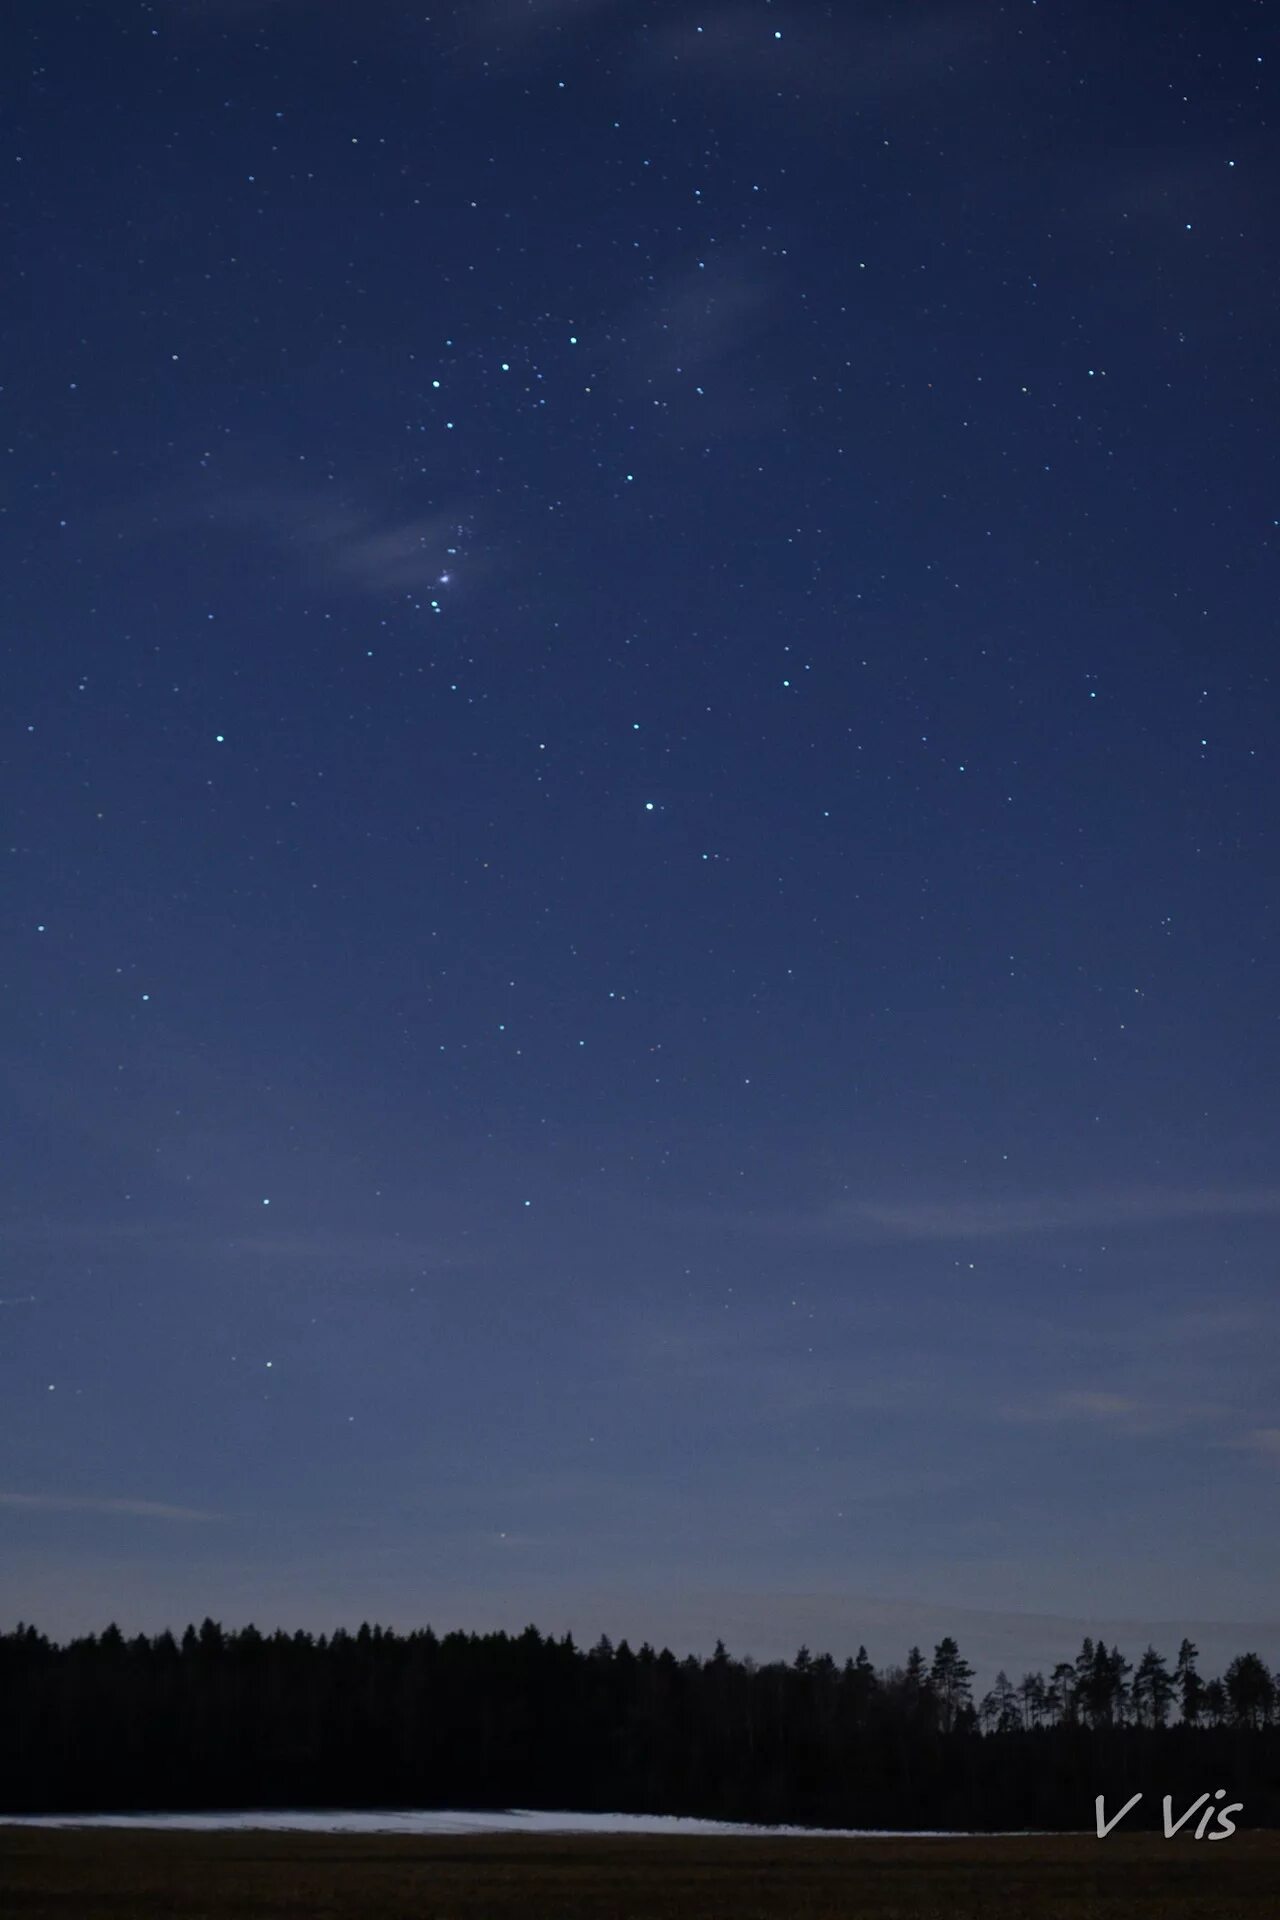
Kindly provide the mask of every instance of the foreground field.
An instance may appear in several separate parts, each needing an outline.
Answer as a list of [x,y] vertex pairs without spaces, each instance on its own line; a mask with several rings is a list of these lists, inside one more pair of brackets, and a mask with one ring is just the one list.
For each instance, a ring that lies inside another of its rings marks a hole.
[[1280,1908],[1280,1834],[1239,1834],[1219,1844],[1138,1836],[863,1841],[539,1836],[429,1839],[378,1836],[38,1830],[0,1826],[0,1917],[58,1916],[62,1920],[390,1920],[691,1920],[1034,1920],[1271,1920]]

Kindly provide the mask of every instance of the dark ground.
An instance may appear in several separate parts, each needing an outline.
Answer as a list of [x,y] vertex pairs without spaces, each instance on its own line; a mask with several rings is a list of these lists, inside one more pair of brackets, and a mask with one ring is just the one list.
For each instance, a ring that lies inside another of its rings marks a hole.
[[1242,1832],[1220,1843],[1145,1835],[1027,1837],[936,1841],[542,1836],[430,1837],[41,1830],[0,1827],[0,1920],[50,1915],[69,1920],[406,1920],[669,1920],[1030,1920],[1271,1920],[1280,1910],[1280,1834]]

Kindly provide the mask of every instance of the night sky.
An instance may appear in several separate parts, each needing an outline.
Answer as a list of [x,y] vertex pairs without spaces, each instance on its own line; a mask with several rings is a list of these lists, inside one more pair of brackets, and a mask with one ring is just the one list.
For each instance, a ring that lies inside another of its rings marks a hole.
[[4,18],[3,516],[6,1093],[0,1327],[0,1615],[56,1633],[185,1625],[524,1627],[768,1655],[810,1645],[889,1659],[950,1629],[978,1659],[1071,1658],[1080,1621],[1119,1621],[1129,1651],[1276,1619],[1278,1113],[1276,684],[1280,45],[1269,8],[1242,0],[711,2],[223,0],[11,1]]

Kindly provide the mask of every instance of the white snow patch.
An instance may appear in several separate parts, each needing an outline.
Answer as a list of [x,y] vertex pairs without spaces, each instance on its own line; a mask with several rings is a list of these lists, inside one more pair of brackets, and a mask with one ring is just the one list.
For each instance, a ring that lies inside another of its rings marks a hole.
[[558,1812],[517,1809],[497,1812],[437,1811],[288,1811],[25,1816],[0,1816],[0,1826],[174,1829],[201,1831],[246,1830],[423,1835],[526,1833],[779,1836],[871,1838],[955,1838],[972,1836],[943,1830],[912,1831],[835,1829],[752,1825],[677,1816]]

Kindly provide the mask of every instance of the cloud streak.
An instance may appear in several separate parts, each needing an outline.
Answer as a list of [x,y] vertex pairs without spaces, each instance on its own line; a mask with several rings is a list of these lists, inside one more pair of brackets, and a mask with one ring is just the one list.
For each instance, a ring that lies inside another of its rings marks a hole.
[[135,1517],[173,1522],[206,1522],[218,1519],[219,1515],[203,1510],[138,1499],[120,1498],[97,1499],[40,1494],[31,1495],[0,1491],[0,1507],[18,1511],[66,1513],[91,1513]]
[[977,8],[911,7],[895,18],[871,20],[854,8],[833,11],[832,17],[801,12],[777,20],[753,6],[728,5],[663,29],[648,43],[664,70],[714,75],[740,94],[819,98],[856,108],[960,83],[990,36],[990,14]]
[[[403,519],[378,506],[370,494],[349,491],[340,498],[282,477],[278,484],[256,482],[246,475],[229,474],[213,492],[140,501],[99,515],[101,529],[118,543],[188,541],[196,535],[254,539],[288,558],[301,580],[312,585],[336,585],[374,596],[443,596],[442,576],[458,574],[460,548],[469,535],[469,515],[455,506]],[[467,549],[466,576],[474,584],[477,554]]]
[[566,26],[584,25],[604,16],[628,12],[632,0],[477,0],[466,11],[465,18],[469,37],[489,47],[495,40],[521,46],[545,32],[556,31]]
[[831,9],[800,4],[789,8],[785,17],[734,0],[702,10],[672,9],[654,25],[634,0],[479,0],[466,13],[466,43],[487,55],[511,53],[526,63],[573,53],[575,40],[608,53],[610,65],[647,90],[657,79],[720,84],[746,106],[768,97],[858,109],[966,83],[994,33],[990,8],[966,4],[918,6],[873,18],[867,6]]
[[1236,1439],[1226,1443],[1234,1450],[1251,1452],[1255,1454],[1280,1460],[1280,1427],[1259,1427]]
[[267,16],[286,13],[304,15],[317,12],[317,0],[162,0],[168,16],[188,24],[234,24],[241,21],[250,26]]
[[1035,1234],[1151,1225],[1182,1221],[1275,1217],[1280,1211],[1280,1189],[1204,1190],[1147,1189],[1099,1191],[1061,1198],[1048,1196],[1012,1201],[893,1205],[862,1203],[853,1209],[849,1222],[893,1238],[920,1240],[960,1238],[1001,1238]]
[[[0,1228],[0,1245],[80,1248],[141,1242],[162,1245],[166,1257],[228,1252],[254,1255],[286,1262],[379,1266],[409,1269],[453,1267],[469,1263],[437,1241],[398,1237],[394,1234],[354,1234],[320,1228],[303,1232],[228,1234],[222,1230],[146,1220],[132,1222],[84,1223],[10,1223]],[[35,1295],[0,1301],[0,1305],[24,1304]]]
[[1067,1196],[1039,1196],[1009,1200],[879,1201],[842,1201],[809,1212],[729,1212],[712,1208],[680,1210],[683,1222],[833,1245],[1012,1239],[1195,1222],[1260,1219],[1280,1217],[1280,1189],[1143,1189],[1099,1190]]
[[458,521],[454,514],[439,512],[404,521],[393,521],[364,505],[328,501],[302,493],[268,490],[229,495],[207,516],[213,524],[250,529],[297,558],[305,570],[377,595],[414,593],[433,587],[450,568],[450,549],[458,544]]
[[1060,1424],[1135,1436],[1178,1433],[1222,1418],[1230,1409],[1219,1403],[1203,1404],[1184,1399],[1155,1400],[1110,1390],[1086,1388],[1057,1390],[1031,1400],[1002,1407],[997,1414],[1002,1421],[1025,1425]]
[[647,433],[683,444],[710,443],[732,433],[768,431],[786,417],[790,405],[786,390],[760,378],[759,361],[767,336],[783,319],[776,280],[742,246],[710,247],[666,263],[621,311],[601,317],[589,331],[590,351],[620,389],[628,392]]

